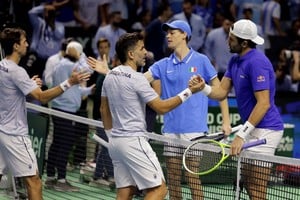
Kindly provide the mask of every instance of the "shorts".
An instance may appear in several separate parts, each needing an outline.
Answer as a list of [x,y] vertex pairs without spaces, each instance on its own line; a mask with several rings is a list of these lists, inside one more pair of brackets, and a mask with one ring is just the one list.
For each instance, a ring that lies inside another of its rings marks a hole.
[[113,162],[114,170],[115,183],[117,188],[121,188],[131,186],[137,186],[141,190],[158,186],[162,184],[162,181],[165,181],[164,177],[163,172],[158,159],[155,153],[150,145],[148,141],[145,137],[139,137],[134,136],[130,137],[111,137],[109,144],[109,153]]
[[246,142],[250,142],[259,139],[266,139],[266,144],[262,145],[255,146],[244,150],[246,152],[250,152],[258,154],[270,155],[274,155],[277,147],[278,146],[283,135],[283,130],[278,131],[267,129],[255,128],[249,135],[246,139]]
[[0,174],[7,174],[9,170],[13,176],[18,177],[23,177],[37,175],[38,167],[35,153],[34,153],[29,136],[21,136],[9,135],[0,133]]
[[[177,144],[167,143],[164,146],[164,150],[163,154],[164,156],[181,157],[183,154],[186,147],[181,146]],[[179,139],[190,141],[195,138],[205,135],[205,134],[200,132],[198,133],[179,133],[181,134],[167,133],[163,134],[168,136],[167,137]]]

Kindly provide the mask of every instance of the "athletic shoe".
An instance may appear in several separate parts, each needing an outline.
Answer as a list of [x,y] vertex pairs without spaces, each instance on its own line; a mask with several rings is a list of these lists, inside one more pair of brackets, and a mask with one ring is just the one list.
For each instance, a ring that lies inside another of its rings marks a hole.
[[114,183],[115,183],[115,179],[113,177],[109,177],[108,180],[109,182]]
[[45,188],[48,189],[54,189],[55,184],[56,186],[57,180],[55,179],[51,180],[46,180],[45,183]]
[[111,186],[112,183],[102,178],[98,178],[100,179],[92,180],[89,184],[89,185],[94,186],[100,186],[98,185],[107,186]]
[[61,192],[78,192],[79,190],[79,188],[71,185],[68,181],[64,182],[64,183],[57,181],[55,187],[54,185],[54,190]]

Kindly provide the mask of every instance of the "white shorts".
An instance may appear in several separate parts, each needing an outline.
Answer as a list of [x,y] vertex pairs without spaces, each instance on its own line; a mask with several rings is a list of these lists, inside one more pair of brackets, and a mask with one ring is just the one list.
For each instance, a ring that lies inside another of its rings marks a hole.
[[[181,146],[177,144],[167,143],[164,146],[164,150],[163,155],[166,156],[172,156],[181,157],[183,154],[186,147]],[[187,140],[189,141],[195,138],[200,137],[206,134],[199,132],[201,133],[183,133],[177,134],[171,133],[167,133],[163,134],[166,135],[171,138],[181,139],[183,140]]]
[[117,188],[121,188],[131,186],[137,186],[141,190],[158,186],[162,184],[162,180],[165,181],[164,177],[163,172],[158,159],[155,153],[149,143],[145,137],[139,137],[133,136],[131,137],[114,137],[110,138],[109,147],[109,153],[111,157],[113,163],[114,169],[114,176]]
[[8,135],[1,133],[0,136],[0,174],[7,174],[9,170],[13,176],[18,177],[23,177],[36,175],[38,168],[36,156],[32,147],[31,142],[29,136],[20,136]]
[[278,146],[283,135],[283,130],[281,131],[276,131],[268,129],[255,128],[249,135],[246,139],[246,142],[249,142],[254,141],[258,139],[263,139],[265,138],[267,142],[263,145],[260,145],[243,150],[246,152],[250,152],[258,154],[270,155],[274,155],[277,147]]

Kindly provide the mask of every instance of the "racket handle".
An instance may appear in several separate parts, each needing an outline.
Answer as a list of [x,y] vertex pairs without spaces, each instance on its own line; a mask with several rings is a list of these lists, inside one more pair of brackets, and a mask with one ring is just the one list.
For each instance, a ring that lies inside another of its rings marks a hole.
[[261,140],[257,140],[252,142],[245,143],[242,148],[244,149],[249,148],[254,146],[263,145],[261,144],[266,144],[266,139],[259,139]]

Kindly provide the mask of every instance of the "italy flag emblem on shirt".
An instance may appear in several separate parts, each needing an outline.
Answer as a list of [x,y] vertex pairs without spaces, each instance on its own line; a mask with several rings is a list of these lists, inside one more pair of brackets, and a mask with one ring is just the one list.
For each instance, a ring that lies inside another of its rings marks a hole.
[[190,67],[190,70],[188,71],[192,72],[196,72],[197,70],[197,68],[195,67]]

